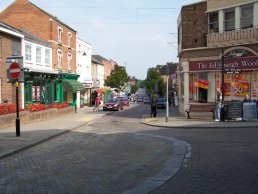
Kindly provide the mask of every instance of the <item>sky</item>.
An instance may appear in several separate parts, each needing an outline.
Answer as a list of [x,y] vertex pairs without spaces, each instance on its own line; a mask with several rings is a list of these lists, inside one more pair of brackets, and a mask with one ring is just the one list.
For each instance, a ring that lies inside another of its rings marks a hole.
[[[201,1],[199,0],[71,0],[29,0],[34,4],[46,11],[77,31],[77,37],[92,45],[92,53],[100,55],[105,58],[114,60],[120,65],[125,67],[129,76],[134,76],[138,79],[144,80],[146,78],[148,69],[157,65],[164,65],[168,62],[178,62],[177,53],[177,20],[182,6]],[[15,1],[13,0],[0,0],[0,12]]]

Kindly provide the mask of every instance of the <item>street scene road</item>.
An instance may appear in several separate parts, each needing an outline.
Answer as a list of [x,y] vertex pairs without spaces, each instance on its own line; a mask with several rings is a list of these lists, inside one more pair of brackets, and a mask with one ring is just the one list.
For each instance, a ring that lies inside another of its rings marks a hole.
[[[0,159],[0,193],[258,193],[257,182],[258,170],[257,138],[258,132],[256,127],[250,128],[177,128],[173,127],[169,128],[141,124],[142,115],[149,114],[151,107],[147,104],[138,103],[122,111],[106,112],[104,116],[98,117],[94,120],[73,130],[27,149]],[[158,108],[158,116],[164,115],[165,110]],[[175,106],[169,109],[176,109]]]

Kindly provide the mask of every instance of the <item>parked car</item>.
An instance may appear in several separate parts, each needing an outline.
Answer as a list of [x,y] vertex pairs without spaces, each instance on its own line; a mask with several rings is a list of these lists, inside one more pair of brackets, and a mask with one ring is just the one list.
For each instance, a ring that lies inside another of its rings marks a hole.
[[129,98],[123,98],[123,105],[125,106],[129,106]]
[[161,108],[165,109],[166,107],[166,99],[164,98],[157,98],[157,108]]
[[117,110],[117,111],[119,110],[123,110],[123,106],[124,106],[122,101],[118,98],[111,98],[104,104],[103,109],[104,111],[111,110]]
[[146,104],[150,103],[150,98],[147,96],[143,98],[143,103]]
[[118,97],[119,100],[122,101],[123,105],[125,106],[129,106],[129,99],[126,97]]
[[137,101],[138,102],[143,102],[143,97],[142,96],[138,96]]

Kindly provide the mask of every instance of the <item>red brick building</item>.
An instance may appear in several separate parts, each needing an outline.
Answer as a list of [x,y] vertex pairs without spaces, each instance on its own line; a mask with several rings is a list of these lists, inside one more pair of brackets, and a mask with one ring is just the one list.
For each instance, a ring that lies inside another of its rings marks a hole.
[[72,28],[61,21],[54,16],[48,13],[27,0],[17,0],[0,13],[0,20],[18,29],[22,29],[27,31],[39,38],[52,44],[52,59],[53,69],[58,73],[49,75],[38,75],[47,78],[43,81],[47,83],[49,79],[53,81],[49,85],[49,92],[51,97],[51,101],[56,101],[61,102],[65,101],[71,104],[76,104],[76,92],[83,90],[83,86],[77,81],[78,75],[76,75],[76,31]]
[[17,0],[0,13],[0,20],[18,29],[23,29],[44,40],[52,43],[53,57],[53,63],[54,69],[59,69],[65,72],[71,72],[75,73],[76,67],[76,31],[50,14],[46,12],[27,0]]
[[[21,56],[21,44],[23,37],[23,35],[16,29],[4,23],[0,22],[0,103],[8,103],[16,105],[15,104],[16,100],[15,85],[10,84],[12,83],[7,83],[6,61],[6,58],[12,56]],[[20,99],[20,103],[19,103],[21,106],[21,98],[18,99]],[[21,91],[20,89],[20,93],[21,95]]]

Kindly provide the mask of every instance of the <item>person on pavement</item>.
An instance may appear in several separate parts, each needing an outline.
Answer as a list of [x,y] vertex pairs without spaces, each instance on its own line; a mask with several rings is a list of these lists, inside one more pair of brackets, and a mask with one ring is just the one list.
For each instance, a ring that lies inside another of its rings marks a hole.
[[250,102],[251,102],[251,101],[248,94],[246,95],[245,96],[245,97],[243,101],[243,103]]
[[99,111],[100,104],[101,100],[101,98],[99,94],[97,94],[97,96],[95,100],[95,109],[94,107],[93,111]]
[[221,115],[222,101],[222,93],[220,89],[221,88],[217,88],[216,103],[215,117],[215,121],[220,121],[221,119]]
[[157,97],[155,93],[151,95],[150,103],[151,107],[151,112],[150,117],[153,117],[151,116],[156,117],[157,113]]

